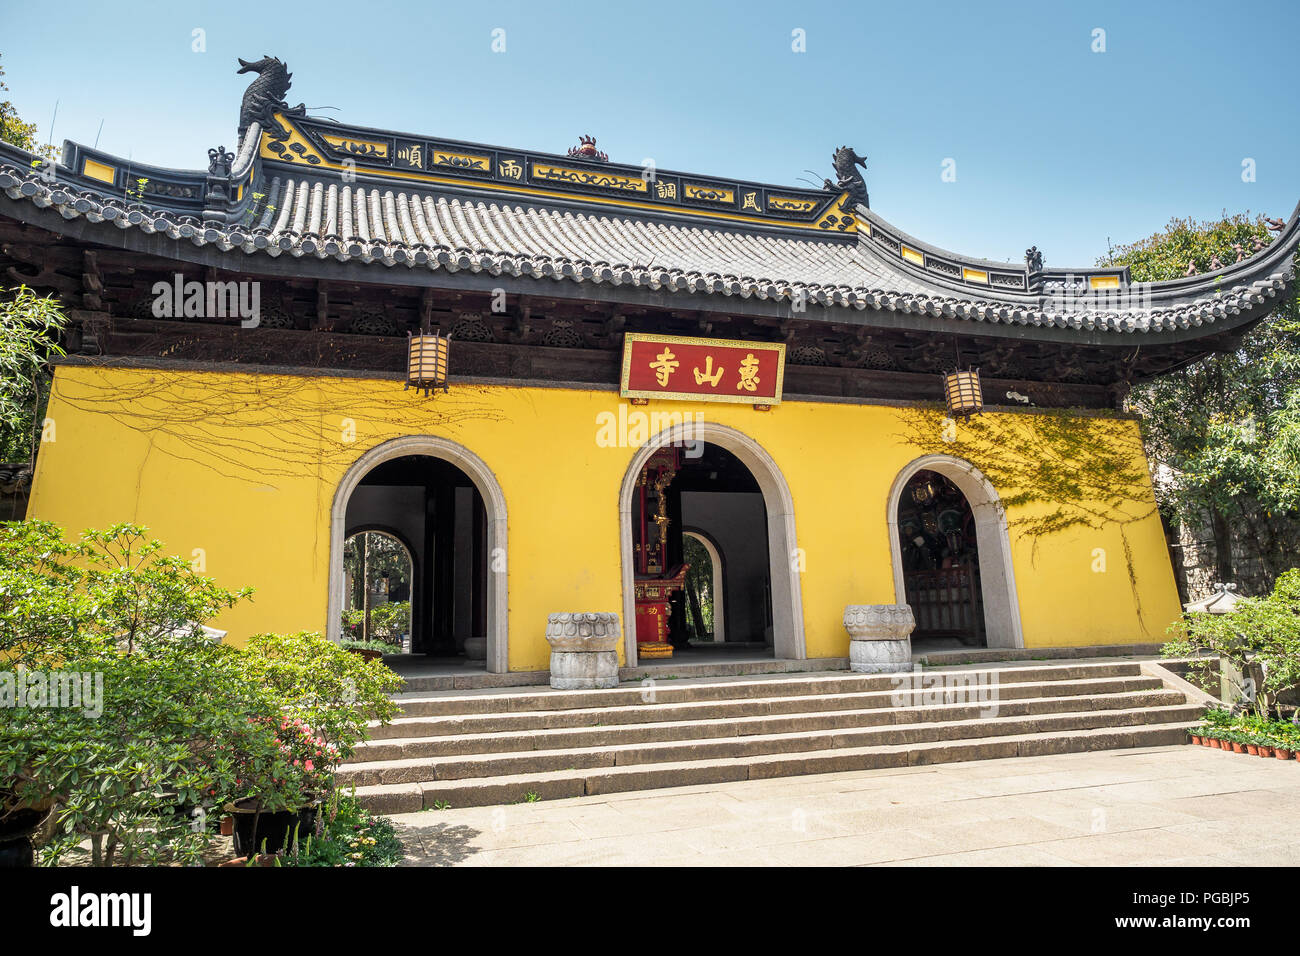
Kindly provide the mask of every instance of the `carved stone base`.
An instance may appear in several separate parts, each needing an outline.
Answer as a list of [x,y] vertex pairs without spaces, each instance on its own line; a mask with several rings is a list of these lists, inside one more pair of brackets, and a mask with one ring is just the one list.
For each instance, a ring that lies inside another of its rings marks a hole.
[[619,682],[617,654],[613,651],[591,653],[552,651],[550,659],[550,687],[557,689],[593,689],[617,687]]
[[617,613],[554,613],[549,615],[546,636],[551,647],[550,668],[550,686],[557,689],[590,689],[614,687],[618,685],[618,663],[616,649],[621,639],[621,630]]
[[897,605],[852,605],[845,608],[843,622],[850,636],[850,666],[852,671],[860,673],[892,673],[910,671],[912,667],[910,635],[916,624],[909,605]]

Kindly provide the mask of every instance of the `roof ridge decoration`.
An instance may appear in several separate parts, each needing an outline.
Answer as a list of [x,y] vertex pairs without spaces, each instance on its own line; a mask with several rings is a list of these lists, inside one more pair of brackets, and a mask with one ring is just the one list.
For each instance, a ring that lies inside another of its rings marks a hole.
[[[277,112],[271,121],[289,132],[283,141],[264,133],[258,154],[265,163],[307,167],[323,173],[350,173],[358,182],[364,178],[410,186],[445,187],[472,192],[486,200],[508,192],[527,202],[539,199],[621,208],[632,216],[656,212],[674,217],[715,220],[736,229],[736,223],[848,236],[856,232],[857,223],[848,191],[809,190],[608,162],[592,158],[524,150],[342,124],[330,120]],[[269,175],[281,172],[271,165]]]
[[849,206],[861,205],[869,208],[869,198],[864,177],[855,167],[861,166],[864,171],[867,167],[866,157],[858,155],[852,147],[842,146],[833,153],[832,164],[837,176],[837,183],[833,183],[828,179],[824,180],[824,188],[829,191],[838,190],[847,191]]
[[306,114],[305,104],[290,107],[284,97],[290,88],[292,76],[284,62],[275,57],[265,55],[261,60],[249,61],[237,57],[240,67],[236,74],[252,72],[258,75],[244,92],[241,104],[238,135],[241,139],[251,124],[258,123],[265,134],[278,141],[288,138],[289,133],[275,119],[277,113],[289,116],[302,116]]
[[[595,138],[585,133],[567,155],[515,149],[354,125],[308,115],[303,103],[290,108],[285,98],[292,77],[283,61],[268,55],[257,61],[239,60],[239,71],[259,74],[245,92],[241,106],[235,179],[245,173],[244,154],[257,134],[256,154],[264,163],[312,167],[322,174],[348,174],[347,183],[364,178],[463,190],[488,200],[510,192],[527,202],[538,198],[605,207],[618,207],[635,216],[657,213],[687,220],[712,220],[736,228],[736,224],[850,236],[858,229],[853,207],[866,199],[865,182],[852,166],[866,162],[846,146],[836,152],[834,162],[840,186],[826,180],[822,189],[795,188],[614,163],[597,147]],[[272,165],[265,176],[268,181],[280,171]]]
[[570,147],[567,153],[571,158],[583,159],[595,162],[607,163],[609,159],[608,154],[597,149],[595,137],[586,134],[579,137],[580,142],[578,146]]
[[[886,222],[866,206],[865,159],[846,146],[835,153],[837,182],[827,190],[794,189],[348,126],[308,116],[304,107],[285,105],[291,77],[282,61],[267,56],[240,69],[259,74],[245,94],[240,121],[248,123],[233,162],[221,146],[210,155],[208,172],[147,166],[69,142],[54,176],[47,176],[31,153],[0,143],[0,193],[28,208],[5,205],[6,214],[59,232],[198,262],[242,253],[301,260],[302,274],[328,275],[329,262],[486,274],[504,279],[550,279],[626,288],[605,298],[665,293],[768,301],[768,309],[789,309],[791,303],[891,313],[890,323],[947,331],[968,324],[989,335],[991,326],[1034,326],[1057,333],[1169,333],[1181,339],[1210,334],[1203,326],[1235,327],[1267,312],[1293,281],[1292,258],[1300,241],[1300,206],[1269,245],[1219,270],[1164,282],[1130,285],[1127,268],[1051,269],[965,257],[928,245]],[[162,251],[153,237],[177,241],[171,251]]]

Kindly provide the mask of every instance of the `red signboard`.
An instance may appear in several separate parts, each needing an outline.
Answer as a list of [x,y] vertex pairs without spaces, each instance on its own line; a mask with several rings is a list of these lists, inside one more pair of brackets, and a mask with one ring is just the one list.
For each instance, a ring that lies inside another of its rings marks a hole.
[[621,392],[623,397],[734,402],[761,405],[772,405],[781,402],[786,346],[782,343],[768,343],[627,333],[624,340]]

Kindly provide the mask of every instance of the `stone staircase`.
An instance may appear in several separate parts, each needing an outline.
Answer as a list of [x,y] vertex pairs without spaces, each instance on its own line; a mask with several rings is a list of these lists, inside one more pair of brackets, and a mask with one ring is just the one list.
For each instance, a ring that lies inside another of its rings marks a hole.
[[782,776],[1182,743],[1204,710],[1173,683],[1145,672],[1139,661],[930,668],[923,677],[942,681],[940,687],[907,685],[901,693],[897,677],[839,672],[633,683],[607,690],[559,691],[539,687],[432,692],[415,689],[397,695],[403,714],[390,725],[372,727],[372,736],[339,771],[339,784],[356,787],[358,798],[373,811],[396,813],[443,807],[457,808]]

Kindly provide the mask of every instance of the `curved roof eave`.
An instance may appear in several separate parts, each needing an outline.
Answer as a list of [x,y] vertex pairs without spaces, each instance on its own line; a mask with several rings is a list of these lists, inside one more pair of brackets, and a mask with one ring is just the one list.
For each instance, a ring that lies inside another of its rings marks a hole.
[[[34,169],[4,162],[12,148],[0,151],[0,188],[13,202],[16,219],[38,220],[53,231],[175,259],[206,262],[248,272],[367,278],[357,267],[406,266],[410,276],[382,280],[405,285],[480,285],[468,277],[484,277],[487,286],[552,284],[545,294],[788,317],[807,305],[848,311],[833,321],[1093,344],[1133,345],[1132,333],[1170,343],[1234,329],[1264,315],[1294,279],[1292,258],[1300,238],[1300,205],[1280,234],[1260,253],[1210,275],[1142,285],[1148,301],[1114,308],[1058,308],[1053,295],[1029,289],[973,288],[926,269],[930,256],[974,273],[1001,270],[1009,281],[1017,271],[1006,264],[952,255],[904,235],[862,206],[856,212],[872,233],[851,244],[814,235],[800,238],[689,226],[616,213],[582,214],[484,197],[477,202],[436,196],[431,192],[358,185],[355,192],[308,176],[263,184],[277,210],[254,226],[211,221],[110,196],[63,177],[50,182]],[[873,236],[887,229],[920,256],[920,263],[884,255]],[[228,257],[238,253],[280,261],[234,265]],[[438,271],[460,275],[454,283],[428,281]],[[351,230],[342,229],[344,207],[357,217]],[[559,293],[563,279],[587,290]]]

